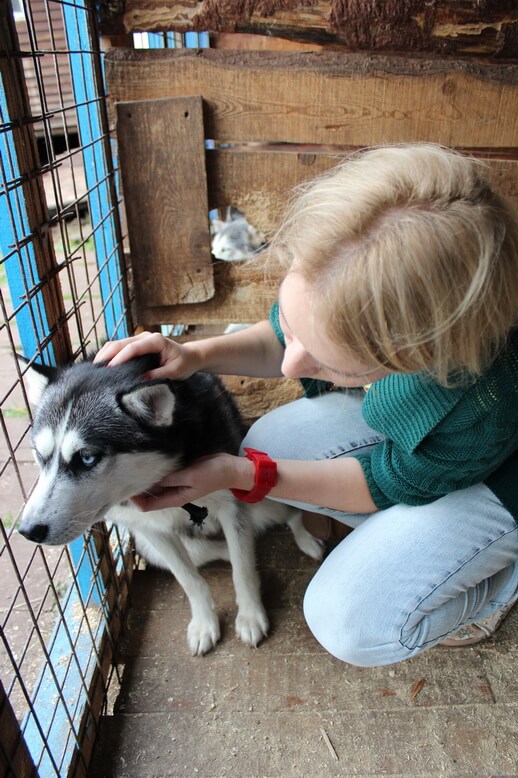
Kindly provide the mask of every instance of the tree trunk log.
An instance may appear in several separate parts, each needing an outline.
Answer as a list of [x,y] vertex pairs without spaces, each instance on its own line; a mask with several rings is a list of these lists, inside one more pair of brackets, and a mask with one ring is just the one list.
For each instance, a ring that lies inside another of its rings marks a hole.
[[470,56],[511,59],[518,57],[518,16],[515,0],[438,0],[432,3],[427,0],[260,0],[101,0],[102,32],[108,36],[143,31],[196,31],[233,32],[276,37],[350,51],[379,51],[409,54],[419,52],[436,53],[442,56]]

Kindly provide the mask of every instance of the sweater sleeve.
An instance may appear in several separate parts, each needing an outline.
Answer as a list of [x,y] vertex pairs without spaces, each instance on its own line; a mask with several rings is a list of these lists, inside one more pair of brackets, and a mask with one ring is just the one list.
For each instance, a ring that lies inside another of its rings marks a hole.
[[414,454],[408,454],[392,440],[385,440],[379,444],[368,454],[364,454],[357,457],[362,467],[372,498],[378,509],[382,510],[397,504],[404,504],[417,506],[429,503],[441,496],[458,488],[452,483],[448,483],[445,472],[434,467],[432,474]]
[[412,453],[392,439],[386,439],[371,450],[370,454],[358,455],[373,501],[380,510],[399,503],[417,506],[429,503],[449,493],[488,480],[511,455],[518,445],[518,423],[510,421],[509,426],[496,431],[489,439],[481,425],[475,425],[460,438],[450,434],[435,433],[426,438]]
[[518,448],[518,385],[515,374],[514,349],[508,349],[483,377],[476,381],[451,388],[443,387],[421,375],[391,375],[373,385],[367,394],[362,409],[366,421],[385,436],[384,440],[368,454],[358,456],[374,502],[381,509],[400,503],[411,505],[425,504],[454,491],[488,481]]
[[284,335],[280,326],[279,315],[279,302],[275,301],[271,307],[269,314],[269,320],[273,330],[278,339],[283,347],[287,346],[286,345]]

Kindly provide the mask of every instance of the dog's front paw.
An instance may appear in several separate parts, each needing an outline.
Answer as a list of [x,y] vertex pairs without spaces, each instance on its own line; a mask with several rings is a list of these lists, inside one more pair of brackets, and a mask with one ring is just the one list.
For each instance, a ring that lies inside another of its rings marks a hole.
[[220,639],[220,630],[219,621],[217,615],[213,614],[212,616],[201,619],[197,619],[193,618],[189,624],[187,632],[187,638],[190,651],[193,656],[202,655],[213,649]]
[[236,633],[241,640],[246,644],[252,647],[256,647],[263,638],[267,636],[269,627],[269,622],[264,609],[258,610],[251,613],[246,613],[239,612],[236,619],[235,625]]

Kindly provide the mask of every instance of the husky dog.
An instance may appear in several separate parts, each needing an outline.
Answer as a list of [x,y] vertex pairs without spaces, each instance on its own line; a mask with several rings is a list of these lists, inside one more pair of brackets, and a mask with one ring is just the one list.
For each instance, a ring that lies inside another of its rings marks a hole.
[[[254,536],[271,525],[288,523],[300,549],[316,560],[322,557],[322,545],[303,528],[300,511],[270,500],[250,506],[235,499],[229,491],[219,490],[198,502],[209,510],[201,527],[192,522],[186,509],[177,508],[141,513],[129,498],[150,490],[164,475],[188,465],[199,457],[220,452],[236,454],[245,431],[237,407],[218,377],[200,372],[185,380],[143,380],[147,371],[157,366],[157,355],[148,355],[111,368],[88,361],[57,368],[33,364],[27,372],[29,400],[36,408],[32,431],[34,454],[42,473],[25,507],[19,532],[33,542],[54,545],[70,542],[103,518],[127,528],[133,534],[137,549],[150,563],[170,570],[187,594],[193,616],[186,633],[191,654],[204,654],[216,645],[221,635],[212,594],[196,567],[214,559],[230,560],[237,603],[236,633],[246,643],[254,647],[267,634],[268,621],[260,596],[260,581],[255,567]],[[223,530],[224,540],[216,536]]]

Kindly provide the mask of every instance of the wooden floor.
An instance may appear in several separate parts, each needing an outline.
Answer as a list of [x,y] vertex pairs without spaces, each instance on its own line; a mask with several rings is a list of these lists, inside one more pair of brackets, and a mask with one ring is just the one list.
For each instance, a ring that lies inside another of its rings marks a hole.
[[275,531],[261,541],[259,555],[265,602],[271,622],[271,635],[258,649],[250,650],[240,643],[232,631],[235,610],[229,566],[223,563],[206,568],[205,574],[215,594],[223,629],[222,642],[206,657],[191,658],[184,637],[190,614],[185,597],[171,575],[151,569],[136,572],[127,632],[121,651],[122,684],[111,715],[104,717],[91,771],[91,777],[141,778],[171,776],[262,778],[323,778],[329,776],[518,776],[518,612],[512,612],[493,641],[474,648],[433,650],[398,666],[370,669],[348,666],[327,655],[310,634],[301,615],[302,594],[317,565],[298,552],[288,530]]

